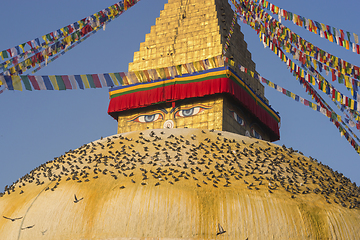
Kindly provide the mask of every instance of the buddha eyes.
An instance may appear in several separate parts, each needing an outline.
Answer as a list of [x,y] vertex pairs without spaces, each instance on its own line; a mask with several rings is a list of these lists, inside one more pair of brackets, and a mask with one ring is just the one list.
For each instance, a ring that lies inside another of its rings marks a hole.
[[156,114],[146,115],[142,115],[138,116],[131,120],[132,121],[143,123],[155,122],[155,121],[159,120],[163,120],[163,118],[162,114],[158,113],[154,113]]
[[[154,122],[160,120],[165,120],[165,115],[166,114],[161,111],[156,111],[155,113],[151,114],[141,114],[137,115],[130,119],[128,120],[130,121],[142,123],[147,123]],[[196,106],[194,107],[184,108],[176,110],[173,114],[172,117],[176,118],[179,117],[188,117],[193,116],[198,114],[206,109],[208,109],[211,107],[200,106]]]
[[198,107],[194,107],[187,109],[182,109],[175,112],[174,116],[177,117],[188,117],[193,116],[205,110],[205,108],[197,106]]
[[231,112],[235,120],[242,126],[246,125],[245,124],[245,122],[236,112],[232,111]]

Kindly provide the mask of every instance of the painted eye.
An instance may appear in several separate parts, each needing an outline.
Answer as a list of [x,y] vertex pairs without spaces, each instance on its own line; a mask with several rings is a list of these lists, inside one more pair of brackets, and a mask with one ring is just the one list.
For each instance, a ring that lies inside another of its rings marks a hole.
[[252,128],[252,133],[254,137],[261,140],[262,138],[260,134],[256,131],[253,129]]
[[205,109],[201,107],[194,107],[189,109],[178,110],[175,114],[176,117],[186,117],[193,116],[203,111]]
[[132,121],[144,123],[152,122],[156,121],[160,119],[162,120],[163,118],[161,114],[157,113],[156,114],[148,115],[143,115],[139,116],[136,118],[132,120]]
[[245,125],[245,121],[235,112],[233,112],[233,116],[236,121],[242,126],[244,126]]

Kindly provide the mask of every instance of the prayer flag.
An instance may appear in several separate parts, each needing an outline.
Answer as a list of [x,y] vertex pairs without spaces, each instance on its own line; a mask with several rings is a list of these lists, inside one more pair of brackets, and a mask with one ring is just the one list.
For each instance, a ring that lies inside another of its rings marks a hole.
[[87,74],[85,75],[91,88],[96,88],[96,86],[95,86],[93,78],[91,74]]
[[21,80],[20,76],[16,75],[11,77],[13,78],[12,79],[14,90],[18,90],[21,91],[23,90],[21,82]]
[[80,89],[84,89],[84,83],[80,75],[76,75],[74,76],[76,81],[78,84]]
[[40,90],[40,88],[34,76],[29,76],[29,79],[32,85],[35,90]]
[[66,90],[66,87],[63,81],[61,76],[57,75],[55,75],[56,80],[59,90]]
[[73,89],[77,89],[77,84],[75,83],[77,83],[74,75],[69,75],[68,77]]
[[45,84],[46,90],[54,90],[54,89],[48,76],[42,76],[44,84]]
[[113,87],[114,85],[113,81],[111,79],[110,75],[105,73],[106,74],[102,74],[99,76],[103,76],[105,79],[106,85],[103,86]]
[[46,90],[46,87],[43,80],[41,76],[34,76],[36,81],[37,81],[38,84],[40,89],[38,90]]
[[357,34],[353,33],[355,42],[357,45],[359,43],[359,39]]
[[92,74],[93,80],[96,88],[102,88],[99,78],[97,74]]
[[54,90],[59,90],[59,87],[55,76],[54,75],[50,75],[48,76],[50,81],[52,85]]
[[26,76],[22,75],[21,77],[22,81],[24,84],[26,90],[32,91],[31,84],[30,86],[29,78]]

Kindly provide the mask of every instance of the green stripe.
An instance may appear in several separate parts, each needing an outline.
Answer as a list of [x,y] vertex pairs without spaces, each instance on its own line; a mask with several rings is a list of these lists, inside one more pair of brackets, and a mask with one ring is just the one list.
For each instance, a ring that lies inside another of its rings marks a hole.
[[86,74],[87,78],[91,88],[96,88],[94,83],[92,75],[88,74]]
[[62,76],[55,76],[56,79],[58,84],[59,90],[66,90],[65,84],[64,83],[61,77]]
[[156,85],[154,86],[144,87],[140,89],[136,89],[130,90],[115,94],[111,95],[111,98],[113,98],[124,95],[133,93],[135,92],[146,91],[158,88],[176,84],[186,84],[191,83],[204,81],[218,78],[225,77],[226,77],[226,74],[222,74],[220,75],[212,76],[200,78],[195,80],[190,80],[178,82],[169,82],[162,84]]
[[21,78],[23,82],[26,89],[27,90],[32,91],[32,88],[29,81],[28,76],[23,76],[22,74]]

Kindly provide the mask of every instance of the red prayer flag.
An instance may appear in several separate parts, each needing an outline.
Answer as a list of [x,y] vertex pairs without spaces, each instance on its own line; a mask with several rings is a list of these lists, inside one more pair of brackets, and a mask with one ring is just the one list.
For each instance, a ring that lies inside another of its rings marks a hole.
[[96,88],[102,88],[99,78],[97,74],[92,74],[93,80]]
[[72,87],[69,79],[67,75],[62,75],[61,77],[64,83],[66,89],[72,89]]
[[31,48],[32,50],[33,48],[31,41],[26,42],[28,43],[28,44]]
[[32,85],[35,90],[40,90],[40,88],[35,78],[35,76],[33,76],[29,75],[28,77]]
[[69,25],[67,26],[69,34],[71,34],[73,31],[73,27],[72,29],[71,25]]
[[332,69],[332,81],[335,81],[336,79],[335,71],[336,70]]

